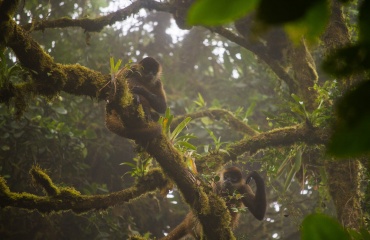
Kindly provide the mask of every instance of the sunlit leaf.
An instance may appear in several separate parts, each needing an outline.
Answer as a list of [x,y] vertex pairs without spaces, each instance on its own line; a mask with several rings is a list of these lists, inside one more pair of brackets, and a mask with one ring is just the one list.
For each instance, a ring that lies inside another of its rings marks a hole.
[[176,139],[176,138],[187,125],[191,120],[191,119],[192,118],[188,117],[185,119],[178,125],[176,127],[171,134],[171,135],[170,139],[172,140]]
[[64,115],[68,113],[68,112],[64,107],[58,106],[60,107],[53,107],[53,110],[57,112],[59,114],[60,114]]
[[191,150],[196,150],[197,148],[193,145],[187,142],[183,141],[178,141],[175,143],[179,146],[181,146]]
[[199,24],[206,25],[219,25],[231,22],[246,15],[248,13],[255,8],[259,0],[247,0],[249,1],[241,0],[235,0],[231,1],[227,0],[197,0],[191,7],[189,11],[187,21],[189,25],[195,25]]
[[196,169],[195,159],[190,156],[186,158],[186,163],[188,167],[193,173],[197,173],[197,167]]
[[301,233],[301,239],[304,240],[350,240],[349,236],[342,226],[339,223],[339,222],[332,218],[322,214],[311,214],[305,218],[302,224]]

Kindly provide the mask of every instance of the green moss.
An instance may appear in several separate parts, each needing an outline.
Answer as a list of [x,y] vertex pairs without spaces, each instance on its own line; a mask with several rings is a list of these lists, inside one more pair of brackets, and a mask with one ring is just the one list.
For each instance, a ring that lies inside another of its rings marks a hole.
[[201,206],[201,210],[200,214],[204,214],[205,215],[210,213],[211,209],[210,205],[209,198],[205,192],[204,192],[202,188],[200,188],[200,194],[199,199]]
[[30,171],[33,181],[42,186],[49,196],[56,196],[60,194],[60,189],[56,186],[55,186],[50,178],[42,169],[37,166],[33,166]]
[[133,240],[146,240],[147,238],[142,237],[139,235],[136,235],[132,236],[128,239]]
[[42,198],[36,195],[25,192],[19,193],[11,192],[9,196],[10,196],[12,200],[16,201],[20,199],[25,199],[30,200],[34,202],[37,202]]
[[81,196],[81,193],[79,191],[72,187],[64,187],[60,188],[60,195],[63,196],[73,197],[77,197]]
[[143,108],[141,104],[139,105],[138,105],[137,109],[139,117],[142,119],[145,119],[145,113]]
[[6,180],[2,177],[0,177],[0,194],[3,195],[8,195],[10,194],[10,190],[6,183]]
[[122,97],[121,95],[120,103],[122,107],[126,107],[132,105],[133,101],[133,96],[129,89],[127,81],[124,79],[120,79],[121,82],[120,83],[118,86],[122,88]]

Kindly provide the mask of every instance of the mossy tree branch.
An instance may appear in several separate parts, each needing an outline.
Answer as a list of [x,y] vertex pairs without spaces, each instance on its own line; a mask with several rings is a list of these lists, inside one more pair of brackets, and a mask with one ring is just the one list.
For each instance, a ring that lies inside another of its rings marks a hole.
[[92,210],[98,210],[105,209],[109,207],[133,200],[147,193],[166,188],[170,184],[168,180],[159,169],[153,169],[147,173],[144,177],[140,178],[134,186],[124,190],[108,194],[100,195],[82,195],[74,189],[69,187],[59,187],[55,185],[47,174],[38,167],[33,167],[30,171],[33,181],[44,189],[48,196],[39,196],[28,193],[15,193],[10,191],[4,179],[0,177],[0,207],[14,207],[26,209],[36,209],[41,212],[46,213],[57,211],[71,210],[77,213],[86,212]]
[[219,164],[214,165],[212,170],[215,171],[224,164],[231,160],[235,161],[237,157],[247,152],[254,154],[259,150],[274,147],[286,147],[301,142],[311,145],[316,145],[325,144],[328,142],[330,133],[329,133],[328,129],[317,128],[304,125],[298,125],[289,127],[275,129],[267,132],[261,133],[248,139],[242,140],[229,146],[226,153],[224,152],[212,153],[205,156],[197,161],[197,167],[200,172],[204,171],[205,169],[209,169],[206,162],[215,162]]
[[190,206],[202,225],[206,239],[235,239],[232,231],[229,225],[231,218],[224,201],[218,196],[214,194],[211,187],[198,178],[186,167],[182,154],[174,148],[173,144],[169,141],[167,137],[162,134],[152,141],[146,143],[145,148],[148,153],[154,157],[168,176],[174,181],[181,192],[184,199]]
[[[73,94],[89,96],[94,98],[103,99],[107,98],[108,89],[103,88],[110,79],[110,75],[104,75],[99,72],[89,69],[78,64],[74,64],[66,65],[55,63],[51,56],[45,52],[37,42],[33,40],[29,34],[23,29],[17,25],[15,21],[9,20],[10,21],[0,22],[0,41],[12,49],[20,63],[29,70],[33,80],[23,84],[15,85],[8,89],[9,93],[5,95],[12,97],[26,88],[33,93],[51,97],[61,91]],[[6,99],[0,99],[1,102],[7,102]]]

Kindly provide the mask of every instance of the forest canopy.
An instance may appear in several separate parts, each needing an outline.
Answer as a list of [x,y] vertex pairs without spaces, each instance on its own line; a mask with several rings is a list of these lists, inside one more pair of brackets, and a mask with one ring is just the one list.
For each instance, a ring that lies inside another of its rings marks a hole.
[[[193,228],[200,239],[369,239],[370,189],[369,185],[370,121],[370,83],[369,79],[370,59],[370,1],[322,0],[309,1],[237,0],[166,0],[104,1],[92,0],[38,1],[0,0],[0,238],[9,239],[175,239],[171,233],[189,212]],[[225,196],[218,192],[227,179],[220,171],[231,166],[241,169],[241,188]],[[237,225],[229,224],[240,215]],[[267,206],[257,204],[266,198]],[[240,192],[247,187],[251,192]],[[240,206],[229,203],[242,202]]]

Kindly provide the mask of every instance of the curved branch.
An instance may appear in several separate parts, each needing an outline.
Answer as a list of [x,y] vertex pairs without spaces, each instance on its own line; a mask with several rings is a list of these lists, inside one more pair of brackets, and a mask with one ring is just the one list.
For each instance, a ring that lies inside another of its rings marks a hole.
[[207,162],[216,162],[218,165],[213,167],[218,168],[224,164],[231,160],[236,160],[237,156],[244,154],[246,152],[250,152],[250,154],[254,154],[259,150],[271,147],[283,147],[290,146],[298,142],[303,142],[309,145],[317,145],[326,144],[329,139],[329,132],[327,129],[308,127],[305,125],[298,125],[289,127],[276,129],[254,136],[250,138],[231,145],[227,150],[227,153],[223,152],[209,154],[198,161],[197,167],[200,173],[209,167],[207,167]]
[[254,136],[258,134],[259,133],[244,122],[235,117],[233,113],[229,111],[222,109],[209,109],[207,110],[201,111],[180,116],[176,117],[172,122],[171,125],[176,126],[187,117],[191,117],[193,119],[208,117],[211,119],[215,120],[219,120],[221,119],[227,122],[230,127],[239,132],[246,134],[250,136]]
[[298,142],[303,142],[309,145],[315,145],[326,144],[329,139],[329,131],[326,129],[311,127],[306,126],[308,125],[297,125],[288,127],[275,129],[258,135],[247,140],[243,140],[236,144],[232,145],[229,151],[236,155],[240,155],[247,151],[248,151],[252,154],[256,153],[258,150],[263,149],[269,147],[275,147],[290,146]]
[[294,86],[295,84],[294,80],[284,69],[279,63],[279,62],[274,60],[270,57],[263,51],[262,52],[262,47],[257,47],[245,40],[246,39],[235,34],[229,30],[223,27],[209,27],[208,29],[213,32],[217,33],[222,36],[231,41],[237,44],[252,52],[268,65],[279,78],[284,81],[290,86]]
[[139,12],[140,9],[144,8],[150,10],[154,10],[167,12],[171,12],[171,6],[167,3],[162,3],[151,0],[137,0],[130,5],[124,8],[108,14],[108,15],[95,18],[89,18],[73,19],[65,17],[63,18],[52,20],[37,21],[32,23],[26,24],[23,27],[24,29],[33,31],[44,30],[48,28],[58,28],[75,27],[79,27],[89,32],[97,32],[101,31],[104,27],[108,25],[112,25],[117,22],[125,19],[131,15]]
[[162,172],[158,169],[154,169],[150,171],[136,183],[136,185],[127,189],[120,191],[102,195],[81,195],[79,192],[72,188],[64,187],[56,187],[52,182],[48,175],[37,167],[30,170],[30,172],[35,182],[43,187],[49,196],[39,196],[28,193],[17,193],[11,192],[6,184],[4,179],[0,177],[0,207],[8,207],[8,206],[26,209],[36,209],[41,212],[46,213],[57,211],[71,210],[78,213],[86,212],[92,210],[106,209],[108,207],[130,201],[143,195],[156,190],[166,188],[170,182],[164,176]]

